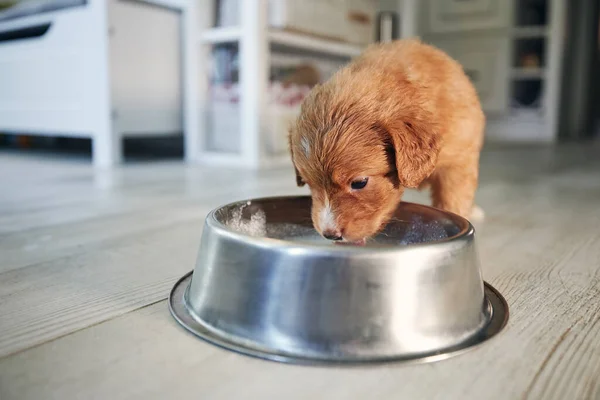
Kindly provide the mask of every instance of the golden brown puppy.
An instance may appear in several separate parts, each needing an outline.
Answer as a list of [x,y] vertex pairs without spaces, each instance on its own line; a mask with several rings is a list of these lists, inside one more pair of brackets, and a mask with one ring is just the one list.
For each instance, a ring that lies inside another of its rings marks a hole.
[[450,211],[469,218],[474,208],[474,197],[478,181],[479,157],[482,145],[485,120],[476,91],[460,65],[442,51],[416,40],[405,40],[370,46],[360,57],[338,72],[326,83],[314,88],[304,102],[299,116],[290,129],[290,144],[298,185],[309,184],[312,197],[312,217],[315,228],[326,238],[361,244],[383,228],[400,201],[405,188],[431,186],[433,206]]

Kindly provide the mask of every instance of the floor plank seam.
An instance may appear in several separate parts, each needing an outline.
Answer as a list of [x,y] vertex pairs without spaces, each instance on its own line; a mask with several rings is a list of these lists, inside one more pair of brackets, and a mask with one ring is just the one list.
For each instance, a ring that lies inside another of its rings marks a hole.
[[[0,272],[0,276],[19,270],[20,271],[40,266],[46,264],[77,257],[86,254],[101,252],[109,248],[122,246],[123,239],[130,239],[140,236],[140,232],[133,232],[122,235],[118,235],[91,243],[89,248],[87,247],[73,246],[76,250],[72,253],[48,260],[36,261],[30,264],[25,264],[15,268]],[[199,232],[206,216],[197,218],[190,218],[173,221],[147,229],[144,233],[145,236],[151,236],[175,227],[188,225],[194,223],[199,225]]]
[[55,337],[41,342],[29,347],[21,349],[11,353],[8,353],[0,357],[0,360],[7,358],[12,357],[20,353],[34,349],[41,346],[69,336],[86,330],[110,321],[124,316],[129,314],[135,312],[139,311],[157,304],[161,302],[165,302],[168,300],[168,296],[164,296],[166,297],[154,301],[144,305],[121,314],[115,315],[110,317],[106,319],[72,331]]

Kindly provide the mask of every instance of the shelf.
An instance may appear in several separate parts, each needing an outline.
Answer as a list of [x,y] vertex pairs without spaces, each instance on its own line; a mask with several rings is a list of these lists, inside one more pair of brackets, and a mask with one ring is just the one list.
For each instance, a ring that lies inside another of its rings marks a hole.
[[[337,56],[350,58],[358,55],[364,50],[362,46],[320,38],[302,34],[278,30],[270,30],[268,34],[268,38],[271,43],[287,47]],[[216,44],[221,43],[229,43],[237,41],[241,38],[241,30],[237,27],[221,27],[207,30],[200,35],[200,41],[204,43]]]
[[[205,150],[199,154],[199,161],[207,165],[218,166],[240,167],[246,165],[243,156],[239,154]],[[260,162],[260,166],[264,168],[275,168],[292,167],[291,156],[287,153],[269,156],[263,156]]]
[[221,152],[215,151],[205,150],[200,153],[198,158],[200,162],[208,165],[219,166],[227,166],[236,167],[244,165],[244,160],[242,155],[234,153]]
[[227,43],[234,42],[239,40],[241,36],[241,30],[237,27],[221,27],[209,29],[204,32],[200,35],[200,41],[204,43],[216,44],[223,43]]
[[511,30],[513,38],[543,38],[549,35],[549,30],[547,26],[519,26],[521,27],[516,27]]
[[281,155],[276,155],[264,158],[261,162],[261,166],[265,168],[281,168],[288,167],[292,168],[293,166],[290,154],[279,154]]
[[513,68],[511,71],[511,78],[519,80],[534,79],[545,79],[545,68]]
[[269,38],[270,42],[279,45],[321,53],[346,57],[353,57],[358,55],[362,52],[363,48],[362,46],[315,37],[308,35],[301,34],[278,30],[271,30],[269,33]]
[[525,141],[534,139],[539,137],[543,137],[544,129],[545,125],[543,115],[539,108],[511,108],[508,114],[501,117],[491,117],[487,119],[486,126],[486,138],[490,136],[494,138],[500,138],[506,140],[521,140]]
[[511,110],[511,114],[500,117],[493,118],[493,117],[488,118],[486,124],[486,141],[492,141],[519,142],[546,142],[553,141],[546,135],[547,129],[543,116],[538,110],[532,109],[521,109],[517,110]]
[[511,106],[509,114],[505,118],[510,121],[514,123],[533,124],[537,124],[543,122],[543,117],[544,113],[542,108],[538,106],[523,106],[519,107],[515,106]]

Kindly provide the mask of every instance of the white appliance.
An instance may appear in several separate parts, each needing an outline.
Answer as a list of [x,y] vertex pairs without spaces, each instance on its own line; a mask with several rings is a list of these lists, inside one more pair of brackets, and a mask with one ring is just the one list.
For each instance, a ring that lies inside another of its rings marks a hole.
[[182,111],[182,62],[181,13],[177,8],[164,7],[156,2],[113,0],[46,0],[21,2],[0,12],[0,132],[56,136],[91,138],[93,142],[93,160],[97,166],[109,166],[120,161],[123,136],[179,135],[183,132]]

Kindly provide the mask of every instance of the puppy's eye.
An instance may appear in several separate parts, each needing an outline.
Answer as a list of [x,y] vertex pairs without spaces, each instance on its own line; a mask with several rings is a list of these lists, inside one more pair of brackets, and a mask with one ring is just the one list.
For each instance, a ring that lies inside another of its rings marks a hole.
[[368,178],[365,178],[351,182],[351,188],[354,190],[358,190],[362,189],[366,186],[368,182]]

